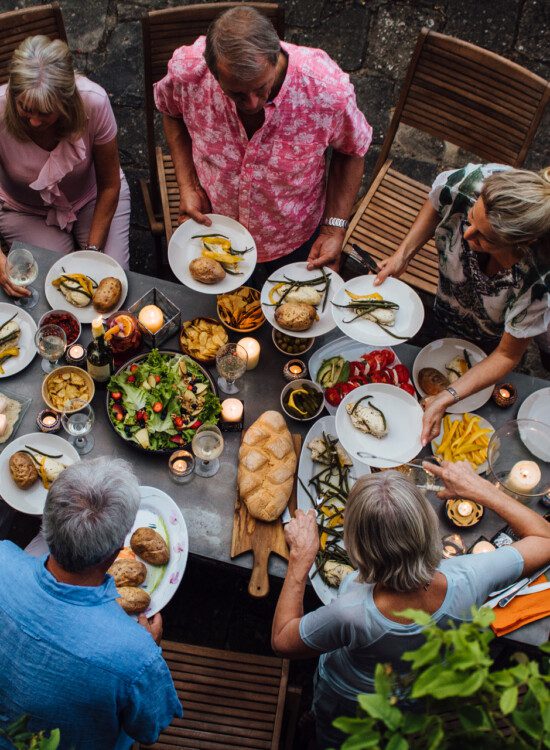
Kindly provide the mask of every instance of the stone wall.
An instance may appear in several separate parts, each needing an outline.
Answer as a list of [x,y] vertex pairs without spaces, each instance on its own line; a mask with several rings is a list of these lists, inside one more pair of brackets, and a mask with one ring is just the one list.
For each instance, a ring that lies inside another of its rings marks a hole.
[[[543,0],[280,0],[286,11],[286,40],[296,43],[323,48],[350,74],[356,89],[359,105],[374,128],[374,141],[368,155],[365,184],[369,179],[419,32],[423,26],[464,39],[499,53],[543,76],[550,77],[550,2]],[[78,68],[109,91],[118,123],[121,160],[132,190],[133,197],[131,247],[133,268],[144,272],[153,270],[153,244],[149,234],[138,185],[139,176],[147,176],[147,159],[143,97],[141,36],[140,19],[146,11],[185,3],[168,0],[60,0],[69,40]],[[441,167],[465,162],[467,154],[408,128],[400,128],[395,151],[398,167],[413,177],[429,183]],[[527,159],[527,167],[538,168],[550,162],[550,107]],[[33,0],[14,1],[0,0],[0,12],[38,4]]]

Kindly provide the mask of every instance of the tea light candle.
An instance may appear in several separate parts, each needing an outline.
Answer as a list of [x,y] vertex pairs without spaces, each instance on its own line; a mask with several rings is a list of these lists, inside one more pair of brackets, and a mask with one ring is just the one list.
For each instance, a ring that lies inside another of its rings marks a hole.
[[307,368],[305,364],[302,360],[298,359],[291,359],[284,365],[283,370],[283,377],[289,382],[297,379],[307,377]]
[[139,323],[152,333],[156,333],[161,329],[164,324],[164,316],[162,311],[157,305],[147,305],[141,309],[138,316]]
[[460,516],[465,517],[470,516],[473,510],[473,507],[471,503],[467,501],[461,501],[457,506],[457,511]]
[[239,399],[233,398],[228,398],[223,401],[221,405],[222,408],[221,415],[223,422],[236,423],[241,421],[243,414],[243,404]]
[[68,364],[75,366],[81,366],[85,364],[86,360],[86,351],[81,344],[76,343],[69,347],[65,355],[65,358]]
[[39,430],[46,433],[55,432],[59,430],[61,426],[61,415],[51,410],[44,410],[38,414],[36,422]]
[[504,383],[495,386],[492,394],[492,398],[496,405],[502,408],[506,408],[513,405],[516,401],[517,397],[517,391],[513,384],[509,383]]
[[251,337],[246,337],[238,340],[238,345],[242,346],[246,350],[248,357],[247,366],[247,370],[253,370],[258,364],[261,348],[259,342],[255,339]]
[[541,479],[541,471],[538,465],[533,461],[523,460],[516,463],[512,468],[505,482],[506,488],[512,491],[521,494],[527,494],[537,486]]
[[168,466],[171,477],[176,483],[184,483],[189,481],[192,477],[195,465],[195,460],[193,454],[185,450],[178,450],[170,455]]

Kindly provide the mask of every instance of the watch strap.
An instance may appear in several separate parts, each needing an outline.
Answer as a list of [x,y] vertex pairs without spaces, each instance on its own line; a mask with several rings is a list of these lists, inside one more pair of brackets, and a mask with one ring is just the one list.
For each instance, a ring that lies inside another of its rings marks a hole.
[[448,391],[453,398],[454,402],[455,403],[460,402],[461,398],[457,392],[452,386],[448,386],[445,390]]
[[348,221],[344,219],[336,217],[327,217],[323,220],[322,224],[326,226],[339,227],[337,228],[347,229],[349,225]]

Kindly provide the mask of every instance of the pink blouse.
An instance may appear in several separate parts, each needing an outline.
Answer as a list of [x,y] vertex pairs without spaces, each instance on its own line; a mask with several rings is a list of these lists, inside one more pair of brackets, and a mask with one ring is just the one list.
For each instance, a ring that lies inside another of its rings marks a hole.
[[93,146],[111,142],[117,133],[116,123],[107,94],[103,88],[82,76],[77,76],[77,87],[83,100],[88,119],[85,131],[78,138],[61,140],[52,151],[47,151],[30,140],[18,141],[6,129],[3,116],[6,103],[6,85],[0,86],[0,200],[11,210],[46,216],[46,224],[69,230],[76,218],[76,212],[97,195],[97,188],[93,158]]
[[325,203],[325,153],[329,146],[345,154],[363,156],[371,143],[372,129],[357,107],[354,90],[349,78],[324,51],[283,43],[282,47],[288,55],[288,66],[284,83],[274,100],[266,104],[264,125],[249,140],[232,101],[224,93],[207,67],[203,57],[205,41],[202,36],[192,45],[177,49],[169,63],[167,76],[155,85],[155,102],[159,111],[174,117],[183,117],[192,139],[194,164],[201,184],[209,196],[213,211],[232,217],[247,227],[256,241],[259,261],[269,261],[287,254],[298,247],[310,237],[322,217]]

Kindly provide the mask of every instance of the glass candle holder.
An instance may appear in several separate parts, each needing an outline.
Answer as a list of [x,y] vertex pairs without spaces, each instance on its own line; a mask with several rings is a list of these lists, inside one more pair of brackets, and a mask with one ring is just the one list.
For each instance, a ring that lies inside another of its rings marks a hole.
[[139,327],[137,318],[131,313],[125,310],[121,310],[111,315],[106,322],[106,331],[105,338],[112,350],[116,366],[118,367],[139,351],[142,343],[142,335]]
[[61,414],[49,409],[47,409],[40,412],[37,417],[36,423],[39,430],[44,433],[53,433],[58,432],[61,426]]
[[171,453],[168,463],[168,467],[171,478],[177,483],[182,484],[189,482],[192,478],[195,467],[195,459],[192,453],[186,450],[178,450]]
[[488,449],[489,478],[506,492],[516,499],[525,502],[534,499],[539,499],[550,491],[550,429],[548,425],[532,420],[510,420],[500,427],[491,438]]
[[283,377],[290,382],[298,379],[307,377],[307,366],[301,359],[291,359],[283,366]]
[[515,404],[517,397],[517,389],[512,383],[503,383],[495,385],[492,395],[492,399],[496,405],[502,408],[507,408]]
[[65,359],[67,364],[85,369],[87,356],[85,347],[79,343],[75,343],[68,347],[65,353]]

